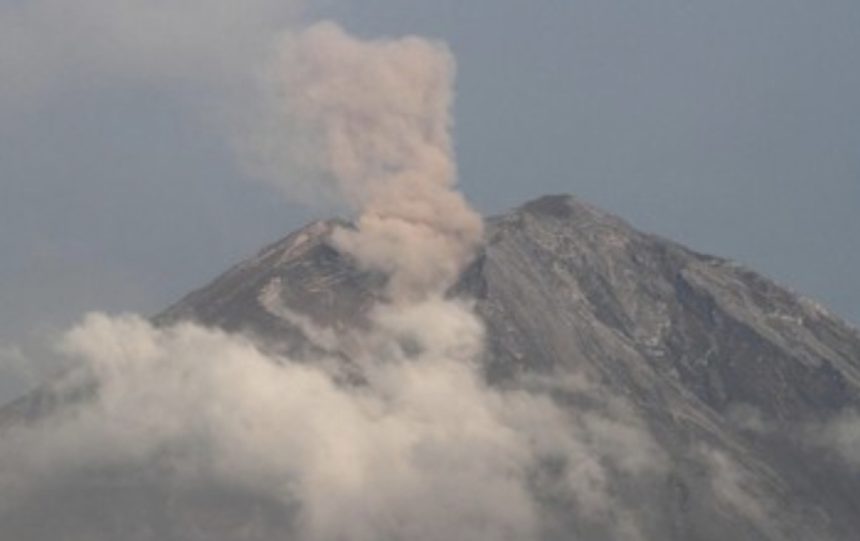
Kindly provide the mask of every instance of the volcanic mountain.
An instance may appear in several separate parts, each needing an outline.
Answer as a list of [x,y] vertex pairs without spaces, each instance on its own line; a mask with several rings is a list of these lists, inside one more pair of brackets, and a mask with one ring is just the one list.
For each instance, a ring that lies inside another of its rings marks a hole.
[[[622,220],[570,196],[546,196],[486,221],[485,244],[448,295],[469,300],[486,327],[486,347],[479,366],[491,388],[539,388],[576,419],[580,437],[607,476],[600,488],[612,501],[611,509],[597,513],[536,488],[547,519],[544,539],[777,540],[852,540],[860,533],[860,354],[860,333],[819,305],[732,261],[699,253],[662,238],[637,231]],[[329,244],[329,233],[342,222],[317,222],[280,240],[152,319],[160,327],[186,320],[250,336],[266,350],[302,359],[318,348],[310,327],[343,331],[364,326],[369,308],[385,297],[385,277],[361,269]],[[129,499],[135,475],[123,476],[122,489],[102,487],[91,496],[95,504],[82,504],[50,526],[34,526],[32,507],[0,518],[19,539],[46,539],[83,516],[115,525],[114,519],[99,518],[99,505],[108,506],[117,494]],[[41,417],[97,391],[49,386],[4,409],[5,425]],[[239,493],[220,498],[171,504],[241,513],[243,509],[256,508],[253,520],[270,526],[213,535],[210,539],[258,539],[250,531],[275,531],[279,519],[268,503],[248,504]],[[159,502],[170,490],[158,488],[132,502],[172,526],[161,527],[160,539],[203,539],[180,531],[184,513]],[[623,419],[635,434],[610,430],[604,420]],[[74,484],[67,484],[46,506],[77,493]],[[547,462],[541,475],[552,476],[555,465]],[[642,441],[655,444],[646,453]]]

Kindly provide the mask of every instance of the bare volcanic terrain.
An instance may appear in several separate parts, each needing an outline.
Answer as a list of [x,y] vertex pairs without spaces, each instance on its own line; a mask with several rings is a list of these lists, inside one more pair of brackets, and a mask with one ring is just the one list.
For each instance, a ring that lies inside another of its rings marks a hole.
[[[528,489],[539,511],[539,539],[699,541],[748,540],[855,540],[860,526],[860,333],[824,308],[731,261],[699,253],[662,238],[637,231],[622,220],[569,196],[546,196],[486,221],[485,243],[448,295],[472,304],[486,331],[479,373],[490,388],[548,400],[566,414],[539,437],[562,437],[576,453],[544,455],[528,475]],[[73,471],[0,508],[0,538],[14,540],[101,539],[190,540],[291,540],[300,508],[239,487],[217,483],[180,486],[149,469],[164,471],[164,463],[149,458],[137,464],[108,464],[103,469]],[[152,319],[160,329],[187,320],[251,337],[265,352],[310,363],[322,352],[331,357],[321,333],[343,334],[368,324],[368,313],[385,295],[385,277],[359,268],[328,241],[335,222],[317,222],[280,240]],[[52,383],[1,410],[4,432],[31,423],[47,423],[60,412],[99,395],[99,387],[84,381]]]

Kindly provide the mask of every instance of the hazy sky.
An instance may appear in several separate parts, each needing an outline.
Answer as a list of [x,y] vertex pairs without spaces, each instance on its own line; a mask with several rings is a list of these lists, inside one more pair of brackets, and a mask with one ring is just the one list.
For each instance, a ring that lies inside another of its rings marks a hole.
[[[698,250],[732,257],[825,304],[855,323],[860,320],[860,4],[855,0],[589,1],[455,0],[330,0],[312,5],[307,18],[330,17],[364,37],[416,33],[447,40],[458,61],[456,136],[462,187],[480,210],[494,213],[545,193],[573,193],[617,213],[642,228],[683,242]],[[20,390],[25,355],[48,334],[66,326],[88,310],[155,312],[269,242],[312,218],[314,213],[287,203],[268,185],[247,180],[221,124],[207,114],[211,97],[206,89],[252,48],[253,29],[274,20],[275,0],[255,0],[233,6],[224,0],[183,0],[189,7],[144,21],[101,0],[85,0],[71,7],[57,0],[32,0],[33,9],[23,14],[21,0],[0,0],[0,231],[0,367],[0,401]],[[249,39],[231,42],[232,31]]]

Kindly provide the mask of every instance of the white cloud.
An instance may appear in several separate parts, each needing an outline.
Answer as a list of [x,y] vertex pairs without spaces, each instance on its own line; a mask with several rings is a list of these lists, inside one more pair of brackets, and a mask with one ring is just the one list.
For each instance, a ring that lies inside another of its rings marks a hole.
[[758,491],[751,477],[733,458],[723,451],[702,445],[699,450],[709,470],[711,487],[718,500],[742,516],[746,517],[758,525],[767,525],[770,512],[766,502]]
[[823,426],[814,431],[814,442],[834,452],[840,459],[853,468],[860,470],[860,413],[853,409],[846,409],[833,418]]
[[248,340],[188,325],[166,330],[155,329],[139,318],[93,315],[67,336],[67,348],[82,359],[99,386],[97,398],[34,426],[9,432],[0,443],[0,494],[7,505],[14,504],[30,482],[108,465],[139,465],[161,460],[175,478],[202,476],[274,497],[286,505],[298,500],[302,509],[300,524],[305,539],[370,539],[389,538],[436,539],[527,539],[534,533],[536,517],[524,480],[534,456],[528,438],[511,424],[510,411],[548,410],[552,419],[552,405],[523,395],[511,400],[485,387],[469,365],[428,350],[426,359],[410,360],[395,356],[365,372],[367,385],[354,386],[337,383],[332,375],[312,365],[265,357]]
[[25,355],[23,351],[20,347],[13,345],[6,345],[0,344],[0,382],[13,388],[27,388],[32,386],[37,379],[37,372],[34,366]]
[[[140,317],[93,314],[65,337],[65,350],[82,361],[82,372],[98,384],[94,399],[61,409],[39,423],[7,430],[0,442],[0,515],[74,473],[115,468],[133,471],[139,484],[155,483],[167,476],[173,486],[208,482],[278,501],[284,509],[296,507],[300,510],[294,525],[301,539],[514,540],[538,539],[543,521],[534,482],[542,478],[539,491],[570,503],[572,512],[606,517],[612,508],[607,463],[633,476],[659,469],[663,456],[645,431],[626,420],[612,420],[593,413],[576,414],[560,409],[546,393],[489,388],[472,362],[482,343],[482,327],[465,305],[438,299],[405,308],[379,307],[372,330],[351,343],[362,383],[344,381],[338,368],[343,362],[326,358],[311,362],[269,357],[244,338],[188,324],[158,330]],[[547,460],[563,466],[558,476],[540,476]]]

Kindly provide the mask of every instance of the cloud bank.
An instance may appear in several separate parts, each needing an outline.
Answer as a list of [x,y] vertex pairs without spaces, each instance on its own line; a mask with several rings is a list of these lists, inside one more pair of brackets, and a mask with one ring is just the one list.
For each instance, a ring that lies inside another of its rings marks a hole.
[[[472,360],[482,345],[482,327],[464,304],[439,300],[406,308],[382,308],[375,316],[374,332],[364,334],[352,362],[359,365],[360,382],[343,376],[357,372],[336,359],[312,364],[264,355],[246,338],[186,324],[159,330],[137,316],[110,317],[94,313],[65,337],[64,349],[83,363],[76,381],[88,381],[97,392],[37,423],[7,430],[0,444],[0,513],[6,516],[62,479],[102,471],[122,471],[142,487],[167,481],[178,487],[212,483],[270,502],[292,519],[289,533],[299,539],[537,540],[543,526],[538,492],[566,500],[573,510],[599,517],[613,511],[604,460],[633,475],[651,471],[661,459],[655,444],[638,427],[592,415],[577,417],[563,411],[547,395],[521,390],[500,391],[487,386]],[[119,515],[123,527],[141,527],[118,500],[107,511]],[[236,540],[249,525],[241,520],[233,525]],[[200,528],[200,516],[182,518]],[[555,463],[550,477],[542,468]]]

